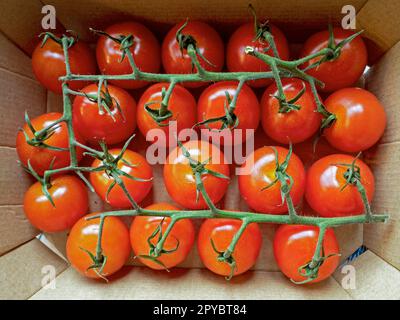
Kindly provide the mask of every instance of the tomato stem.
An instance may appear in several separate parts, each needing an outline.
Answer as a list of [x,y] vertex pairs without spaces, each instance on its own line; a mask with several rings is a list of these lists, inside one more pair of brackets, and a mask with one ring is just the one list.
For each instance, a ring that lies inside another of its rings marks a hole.
[[[199,62],[199,53],[195,46],[195,42],[187,41],[185,48],[197,72],[190,74],[159,74],[140,71],[137,66],[130,48],[134,43],[133,37],[129,36],[118,39],[109,37],[120,44],[120,48],[128,59],[132,69],[132,73],[123,75],[79,75],[71,73],[68,50],[71,45],[71,38],[64,35],[60,38],[65,57],[66,75],[59,78],[62,82],[63,104],[64,111],[62,117],[57,123],[65,122],[69,133],[69,144],[70,162],[69,166],[63,168],[46,170],[43,179],[39,177],[43,184],[44,192],[48,192],[46,186],[51,176],[60,172],[73,171],[93,190],[93,188],[82,172],[93,172],[100,168],[84,167],[78,166],[76,147],[83,148],[85,152],[93,157],[104,161],[104,166],[129,199],[133,209],[104,212],[87,217],[88,220],[100,218],[98,238],[95,256],[91,252],[87,253],[94,257],[94,269],[101,277],[107,258],[103,254],[101,245],[105,218],[111,216],[121,217],[128,216],[153,216],[170,217],[171,221],[167,229],[160,237],[152,253],[157,256],[163,253],[163,246],[175,223],[181,219],[228,218],[241,220],[242,224],[225,251],[221,253],[221,259],[227,262],[232,268],[236,266],[232,257],[236,245],[247,226],[251,223],[297,224],[318,226],[320,231],[316,249],[312,260],[302,267],[299,271],[305,278],[304,282],[312,281],[318,273],[318,269],[325,259],[329,258],[320,253],[326,228],[350,224],[377,222],[384,222],[388,219],[388,215],[377,215],[372,212],[363,186],[359,178],[352,181],[357,188],[363,200],[365,211],[364,215],[328,218],[305,216],[298,215],[290,195],[291,177],[285,172],[290,156],[281,164],[277,164],[277,178],[281,184],[281,192],[288,209],[288,214],[278,215],[239,211],[223,210],[216,207],[205,190],[201,175],[212,174],[219,178],[228,178],[206,169],[206,163],[196,163],[184,149],[181,143],[177,142],[192,166],[197,189],[208,206],[206,210],[186,210],[182,211],[172,210],[162,211],[142,209],[132,197],[120,177],[122,173],[114,168],[122,155],[116,160],[109,155],[105,143],[102,151],[96,150],[77,141],[72,124],[72,107],[70,95],[81,95],[83,93],[71,90],[68,86],[68,81],[97,81],[99,87],[97,99],[99,107],[103,106],[100,101],[103,97],[101,91],[102,84],[109,80],[136,80],[166,82],[170,84],[168,89],[164,91],[160,108],[154,116],[160,123],[170,117],[168,106],[171,95],[176,84],[183,82],[239,81],[234,97],[229,96],[226,117],[235,120],[234,113],[239,94],[245,82],[253,80],[266,79],[274,79],[278,88],[278,99],[280,103],[280,112],[289,112],[295,109],[294,100],[287,101],[284,93],[281,78],[296,77],[309,83],[317,105],[318,110],[324,117],[322,127],[330,125],[335,120],[335,116],[326,110],[318,95],[316,85],[322,85],[318,80],[310,76],[300,69],[301,65],[315,58],[328,56],[331,52],[332,48],[325,48],[311,55],[292,61],[286,61],[279,58],[273,38],[268,30],[263,30],[262,36],[267,40],[274,52],[274,56],[259,52],[253,47],[247,47],[245,52],[263,61],[271,67],[271,72],[214,72],[205,70]],[[47,136],[56,124],[53,124],[33,134],[37,136]],[[131,140],[133,135],[124,146],[124,151]],[[104,34],[100,30],[95,33]]]

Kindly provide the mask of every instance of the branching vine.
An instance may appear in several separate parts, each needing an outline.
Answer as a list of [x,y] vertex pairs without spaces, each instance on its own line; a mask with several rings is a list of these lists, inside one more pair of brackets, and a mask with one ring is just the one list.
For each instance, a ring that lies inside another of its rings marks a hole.
[[[338,218],[326,218],[298,215],[291,199],[290,191],[293,181],[286,171],[291,154],[291,149],[286,159],[281,163],[276,159],[276,180],[272,183],[280,185],[283,201],[288,207],[288,215],[261,214],[218,209],[208,196],[202,181],[202,175],[212,175],[222,179],[229,178],[207,169],[207,162],[201,163],[191,158],[190,153],[178,142],[183,154],[188,160],[195,178],[198,194],[202,196],[209,208],[205,210],[187,210],[181,211],[173,210],[161,211],[144,209],[135,202],[125,187],[121,177],[125,175],[117,167],[118,161],[123,161],[123,154],[132,138],[128,140],[120,154],[115,158],[108,153],[106,145],[102,143],[102,151],[96,150],[77,141],[72,124],[72,108],[70,96],[83,95],[83,93],[71,90],[68,86],[68,82],[81,80],[97,82],[99,90],[97,96],[86,97],[97,102],[100,110],[110,113],[110,107],[114,104],[107,90],[107,80],[137,80],[169,83],[169,88],[162,91],[162,101],[159,109],[152,109],[150,104],[146,105],[146,110],[159,126],[168,125],[167,120],[172,117],[172,113],[168,108],[169,99],[176,84],[191,81],[213,82],[232,80],[239,82],[233,98],[227,94],[226,114],[221,117],[207,120],[199,123],[205,125],[212,122],[222,122],[221,130],[227,128],[234,129],[240,120],[234,114],[238,96],[245,82],[260,79],[274,79],[278,89],[279,112],[285,113],[292,112],[300,108],[296,103],[304,91],[303,89],[294,99],[287,100],[284,93],[281,78],[296,77],[308,83],[311,88],[320,113],[324,117],[320,127],[324,128],[335,122],[335,116],[326,110],[318,95],[316,86],[324,84],[307,74],[300,66],[311,60],[319,59],[312,67],[336,58],[345,44],[353,40],[359,33],[352,36],[338,44],[334,44],[332,30],[328,46],[313,54],[293,61],[286,61],[279,58],[273,38],[267,23],[259,24],[255,18],[255,39],[268,42],[273,51],[273,57],[250,46],[245,48],[245,53],[254,56],[268,65],[272,71],[264,72],[217,72],[209,71],[202,67],[199,58],[209,63],[196,47],[196,41],[190,34],[184,34],[186,23],[178,31],[176,37],[182,51],[186,51],[191,60],[194,72],[190,74],[160,74],[144,72],[137,67],[131,49],[135,44],[135,38],[131,35],[111,36],[105,32],[91,29],[95,33],[109,38],[119,44],[122,53],[121,60],[128,59],[132,69],[131,74],[117,75],[79,75],[71,73],[68,50],[76,39],[66,34],[59,38],[47,32],[43,41],[50,38],[56,41],[63,47],[66,67],[66,74],[62,77],[63,115],[58,121],[39,131],[34,130],[27,115],[25,120],[33,134],[31,139],[25,132],[25,138],[29,144],[40,147],[49,148],[45,141],[59,123],[65,122],[69,133],[69,143],[70,165],[64,168],[46,170],[42,179],[37,175],[29,165],[27,169],[41,182],[46,196],[50,197],[48,190],[50,177],[61,172],[73,171],[94,191],[83,173],[98,170],[105,170],[114,180],[110,189],[117,184],[122,188],[131,203],[133,209],[99,213],[91,216],[86,219],[100,218],[100,227],[96,252],[92,253],[82,248],[93,260],[92,268],[100,277],[108,258],[103,255],[101,243],[102,239],[102,230],[105,219],[110,216],[153,216],[170,217],[169,225],[163,233],[161,224],[148,239],[149,254],[141,257],[150,259],[160,264],[159,257],[177,249],[179,240],[176,248],[169,251],[162,248],[176,222],[182,219],[211,218],[223,217],[241,220],[242,224],[227,248],[222,251],[210,240],[217,255],[217,259],[228,264],[231,268],[231,278],[236,267],[234,256],[235,247],[246,227],[251,223],[299,224],[316,226],[320,229],[313,259],[299,268],[299,272],[305,279],[299,283],[304,283],[314,280],[318,275],[318,269],[324,261],[330,257],[324,255],[322,243],[327,228],[349,224],[385,222],[389,216],[373,214],[361,181],[361,175],[354,163],[346,166],[345,178],[348,184],[356,187],[364,201],[365,214]],[[103,165],[98,168],[78,166],[76,148],[82,148],[86,154],[102,161]]]

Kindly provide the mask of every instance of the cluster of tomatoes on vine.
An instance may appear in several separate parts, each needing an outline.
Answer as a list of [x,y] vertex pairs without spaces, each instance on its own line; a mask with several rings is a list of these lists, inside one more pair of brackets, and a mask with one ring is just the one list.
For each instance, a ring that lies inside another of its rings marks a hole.
[[[123,267],[132,252],[146,265],[155,269],[173,268],[186,258],[195,241],[195,229],[190,219],[182,219],[176,222],[162,248],[162,254],[156,259],[148,259],[150,251],[156,248],[157,242],[167,229],[171,219],[154,216],[135,216],[129,230],[119,217],[111,216],[106,218],[102,227],[101,256],[96,256],[97,241],[99,234],[99,218],[89,220],[87,188],[77,177],[61,170],[49,179],[42,178],[46,170],[55,170],[70,166],[70,157],[68,129],[65,122],[57,122],[64,115],[52,112],[28,120],[17,136],[17,150],[21,163],[40,180],[29,188],[25,195],[24,210],[33,225],[46,232],[56,232],[71,229],[67,243],[67,253],[72,266],[87,276],[96,278],[111,275]],[[193,82],[176,84],[168,102],[169,118],[160,124],[147,109],[158,110],[169,83],[152,83],[136,80],[110,80],[101,84],[89,84],[84,81],[68,81],[69,88],[76,92],[72,109],[77,161],[81,160],[84,154],[94,157],[88,174],[90,183],[98,195],[114,209],[132,209],[132,202],[117,181],[121,181],[135,203],[140,203],[151,191],[153,174],[151,166],[142,155],[127,148],[116,147],[108,149],[107,145],[119,145],[131,137],[137,127],[144,136],[152,129],[160,129],[169,134],[168,121],[177,121],[178,131],[200,124],[200,128],[219,129],[222,121],[205,122],[225,115],[228,96],[234,96],[238,83],[232,80],[213,83]],[[334,154],[318,160],[306,171],[300,158],[283,146],[265,146],[254,151],[250,174],[238,176],[240,193],[250,208],[259,213],[287,214],[287,204],[282,196],[281,183],[277,177],[277,165],[285,163],[285,173],[291,178],[290,195],[294,206],[299,206],[304,196],[315,213],[322,217],[339,217],[364,214],[364,204],[356,186],[356,181],[361,182],[370,202],[374,192],[374,176],[364,161],[347,154]],[[300,57],[308,56],[331,45],[332,53],[309,60],[301,68],[324,84],[319,93],[331,93],[324,101],[324,107],[335,118],[322,133],[333,147],[347,153],[361,152],[373,146],[382,135],[386,124],[384,109],[375,96],[364,89],[353,87],[367,66],[367,51],[361,36],[356,37],[336,51],[334,46],[352,35],[352,31],[335,28],[330,32],[324,31],[312,35],[303,46]],[[75,41],[68,49],[71,74],[96,74],[97,67],[105,75],[132,74],[132,67],[117,40],[132,35],[134,43],[130,49],[136,65],[143,72],[159,73],[161,69],[167,74],[183,74],[195,72],[190,58],[180,47],[176,35],[183,22],[174,26],[163,39],[162,46],[150,30],[135,21],[111,25],[97,41],[95,60],[89,47],[82,41]],[[235,129],[257,129],[260,122],[267,136],[280,144],[299,143],[311,138],[319,131],[324,119],[308,82],[297,78],[283,78],[281,85],[287,101],[293,100],[290,109],[283,110],[279,100],[280,88],[273,79],[254,80],[243,85],[237,98],[234,114],[238,120]],[[242,25],[232,34],[226,47],[218,33],[205,22],[189,21],[183,31],[194,38],[201,66],[206,70],[220,72],[225,68],[231,72],[258,72],[271,70],[264,62],[245,53],[246,45],[272,56],[274,52],[268,42],[257,37],[257,30],[252,23]],[[194,179],[193,169],[181,149],[170,155],[164,167],[164,182],[169,195],[179,206],[163,203],[156,203],[144,209],[158,211],[201,210],[209,208]],[[283,225],[275,232],[274,252],[278,265],[284,274],[296,281],[304,280],[298,270],[313,257],[319,231],[315,226]],[[230,276],[232,267],[219,259],[242,224],[238,219],[206,219],[200,229],[197,242],[200,257],[206,267],[218,274]],[[229,184],[230,168],[226,163],[212,163],[211,153],[223,155],[217,147],[206,141],[195,140],[182,144],[193,160],[204,165],[206,173],[201,175],[203,186],[211,201],[216,204],[224,197]],[[45,41],[35,49],[32,58],[34,74],[41,84],[55,93],[62,93],[60,77],[65,75],[65,58],[59,37],[46,35]],[[252,223],[243,231],[233,254],[235,261],[234,275],[243,273],[254,265],[261,250],[261,232],[257,223]],[[322,263],[315,282],[327,278],[337,267],[339,249],[333,230],[328,229],[324,238],[323,251],[326,256],[334,255]],[[261,26],[272,35],[280,60],[290,60],[288,41],[281,30],[272,24]],[[148,86],[137,103],[128,91]],[[197,101],[189,89],[207,85]],[[252,88],[266,87],[260,101]],[[56,121],[50,130],[41,131]],[[85,142],[92,147],[83,148]]]

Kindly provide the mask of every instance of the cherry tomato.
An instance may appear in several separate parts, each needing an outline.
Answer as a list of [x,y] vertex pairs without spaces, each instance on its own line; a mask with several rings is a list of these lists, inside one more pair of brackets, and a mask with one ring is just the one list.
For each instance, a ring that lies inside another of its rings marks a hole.
[[[189,21],[185,28],[183,29],[182,34],[186,35],[190,35],[195,39],[197,48],[200,52],[211,64],[207,63],[203,58],[198,55],[198,58],[201,66],[206,70],[218,72],[222,70],[224,63],[224,45],[222,40],[218,33],[213,28],[207,24],[199,21]],[[192,61],[184,48],[183,55],[176,39],[176,34],[179,28],[183,27],[184,21],[175,25],[168,33],[164,39],[161,53],[163,66],[166,72],[166,73],[177,74],[186,74],[195,72],[196,68],[192,69]],[[181,84],[186,87],[199,87],[205,84],[205,82],[186,82]]]
[[331,127],[324,130],[324,136],[332,146],[342,151],[349,152],[357,152],[365,150],[373,146],[380,138],[383,134],[386,126],[386,116],[384,108],[377,98],[372,93],[360,88],[347,88],[336,91],[326,99],[325,104],[327,110],[335,115],[336,119]]
[[[268,41],[255,40],[255,34],[254,23],[248,23],[241,26],[234,32],[229,40],[227,48],[227,67],[230,72],[265,72],[270,71],[269,66],[257,58],[245,53],[245,48],[248,46],[254,47],[258,52],[262,52],[269,47]],[[287,61],[289,58],[289,48],[287,40],[285,36],[280,29],[273,25],[270,25],[270,31],[274,39],[280,58]],[[270,79],[259,79],[261,80],[249,81],[249,85],[253,87],[259,87],[266,86],[273,81]],[[273,56],[273,52],[270,48],[266,53],[271,56]]]
[[[246,139],[246,129],[256,130],[259,124],[260,118],[260,109],[258,100],[251,88],[244,84],[238,96],[234,113],[238,119],[238,124],[236,128],[232,130],[228,127],[222,131],[218,131],[221,127],[223,121],[213,122],[199,127],[202,129],[208,128],[216,130],[202,130],[205,137],[213,139],[213,142],[218,141],[224,144],[235,144],[244,142]],[[205,89],[201,95],[198,102],[198,122],[223,116],[226,114],[225,108],[229,106],[226,95],[227,91],[232,100],[237,88],[238,83],[230,80],[225,82],[219,82],[212,85]],[[230,135],[227,139],[223,136]],[[218,140],[222,135],[224,138]]]
[[[61,77],[66,75],[65,58],[62,45],[50,38],[49,38],[42,47],[40,42],[36,47],[32,55],[32,67],[35,76],[40,83],[49,90],[60,95],[62,92],[62,82],[58,80]],[[68,53],[71,72],[74,74],[81,74],[83,75],[96,73],[96,66],[94,56],[88,46],[81,41],[77,41],[68,49]],[[68,85],[70,89],[77,90],[85,86],[89,82],[83,81],[69,81]]]
[[[324,92],[330,92],[353,85],[361,76],[367,64],[367,50],[362,37],[358,36],[348,43],[342,48],[339,56],[333,60],[324,62],[318,66],[307,70],[307,73],[323,82],[326,85],[320,90]],[[321,31],[311,36],[305,43],[302,49],[301,57],[305,57],[328,47],[329,31]],[[352,35],[353,31],[337,28],[333,28],[335,45]],[[301,66],[305,68],[319,61],[322,57],[316,57]]]
[[[200,229],[197,242],[199,255],[205,266],[214,273],[225,276],[230,276],[231,272],[231,268],[228,263],[222,261],[218,261],[219,254],[213,248],[211,241],[213,241],[215,248],[220,252],[225,252],[232,241],[234,236],[240,228],[242,221],[234,219],[208,219],[203,222]],[[232,254],[232,256],[236,264],[233,275],[238,275],[243,273],[250,269],[255,264],[260,252],[262,240],[262,235],[259,226],[255,223],[250,223],[247,227],[239,239]]]
[[[295,225],[282,225],[276,231],[273,242],[273,247],[275,259],[280,269],[286,276],[294,281],[298,282],[306,280],[307,278],[299,274],[299,268],[311,261],[314,255],[317,244],[319,232],[319,228],[315,226]],[[327,228],[322,245],[325,257],[334,254],[323,262],[319,269],[317,278],[309,283],[315,283],[326,279],[335,271],[339,264],[339,247],[333,229]]]
[[[161,64],[160,57],[160,47],[158,41],[151,31],[141,24],[136,22],[124,22],[115,24],[107,28],[105,32],[113,37],[118,38],[129,35],[133,35],[133,44],[130,49],[136,65],[140,71],[158,73]],[[131,74],[133,71],[127,56],[123,57],[123,53],[120,44],[105,36],[101,36],[98,41],[96,49],[97,62],[101,73],[108,75],[112,75]],[[145,86],[148,82],[136,80],[110,80],[110,82],[120,87],[128,89],[136,89]]]
[[321,116],[317,111],[317,106],[309,84],[306,83],[299,79],[294,78],[292,79],[282,79],[283,88],[287,101],[291,100],[297,96],[305,85],[305,91],[299,99],[294,104],[300,107],[300,110],[294,110],[284,113],[279,113],[280,105],[278,99],[274,97],[278,95],[278,89],[275,83],[268,87],[264,93],[261,100],[261,116],[263,128],[266,134],[279,143],[298,143],[304,141],[317,132],[321,124]]
[[[16,144],[17,152],[22,165],[27,166],[29,161],[32,167],[39,175],[43,175],[44,171],[50,169],[50,165],[54,169],[66,167],[70,164],[70,153],[66,150],[51,150],[39,145],[35,146],[27,143],[23,132],[19,131],[17,135]],[[53,127],[53,133],[46,139],[42,142],[52,147],[63,148],[68,148],[69,144],[67,126],[65,122],[61,122]],[[42,129],[47,127],[62,117],[61,113],[54,112],[43,114],[30,120],[35,131],[39,131]],[[23,129],[31,140],[33,138],[33,134],[27,124],[24,124]],[[80,148],[76,148],[77,160],[79,161],[82,157],[83,150]],[[76,136],[77,141],[81,140],[78,134]]]
[[[94,256],[96,256],[96,250],[100,226],[100,218],[96,218],[91,220],[85,220],[97,213],[92,213],[80,219],[72,228],[67,240],[66,247],[67,258],[75,269],[82,274],[90,278],[99,279],[99,268],[93,269],[89,269],[94,263],[89,254],[85,250],[89,251]],[[101,245],[102,253],[106,260],[103,270],[101,275],[105,277],[109,276],[121,269],[129,258],[131,249],[129,239],[129,231],[126,225],[117,217],[110,216],[105,218],[103,226],[103,230],[101,240]]]
[[[278,154],[278,160],[281,165],[283,163],[288,153],[287,149],[281,147],[269,147],[265,146],[258,149],[249,155],[242,167],[245,174],[239,175],[239,189],[242,196],[249,206],[257,212],[275,214],[282,214],[288,212],[286,201],[282,201],[281,189],[281,183],[278,181],[272,185],[276,178],[276,158],[274,148],[275,148]],[[301,201],[304,193],[305,183],[305,172],[304,167],[300,159],[294,154],[292,154],[286,171],[287,174],[293,178],[293,184],[290,193],[294,206],[297,206]]]
[[196,122],[196,102],[190,91],[179,85],[176,84],[169,99],[168,110],[172,112],[172,115],[169,119],[162,122],[162,126],[159,126],[156,122],[145,109],[145,105],[151,102],[157,102],[148,106],[154,110],[160,109],[162,98],[162,88],[169,89],[169,83],[159,83],[153,85],[146,90],[140,98],[137,111],[138,127],[142,134],[146,137],[149,131],[153,129],[159,129],[164,131],[167,146],[171,137],[175,140],[175,136],[170,137],[171,126],[170,121],[176,121],[177,129],[176,135],[183,129],[192,128]]
[[[166,253],[162,253],[157,259],[161,264],[155,262],[147,258],[140,257],[140,255],[149,255],[151,249],[148,243],[149,240],[156,247],[159,237],[159,232],[154,238],[149,239],[160,225],[162,225],[162,234],[164,234],[171,221],[170,217],[148,216],[136,216],[133,221],[130,230],[130,236],[131,244],[134,253],[143,264],[153,269],[160,270],[172,268],[184,261],[192,248],[195,238],[195,231],[193,223],[190,219],[183,219],[179,220],[175,223],[162,248],[167,251],[171,250],[174,252]],[[167,203],[157,203],[144,208],[150,210],[164,211],[173,210],[179,210],[178,208]]]
[[[350,184],[345,187],[346,183],[346,179],[345,174],[348,168],[342,164],[350,165],[354,160],[353,156],[341,154],[334,154],[322,158],[314,163],[309,169],[307,174],[306,197],[308,203],[320,216],[327,217],[336,217],[363,214],[364,208],[361,196],[356,186]],[[354,165],[360,168],[361,182],[365,189],[369,201],[372,200],[374,193],[374,177],[369,167],[362,161],[357,159]]]
[[76,176],[65,175],[56,177],[51,180],[51,185],[48,189],[50,195],[54,203],[54,207],[42,191],[42,186],[40,182],[34,183],[26,192],[24,198],[24,212],[31,223],[37,228],[45,232],[57,232],[70,229],[75,223],[79,219],[87,212],[88,206],[88,195],[85,186]]
[[[187,158],[182,154],[182,149],[178,147],[170,153],[164,166],[164,179],[167,191],[174,201],[186,208],[191,209],[203,209],[208,208],[207,204],[200,193],[197,200],[197,193],[195,176]],[[229,177],[229,166],[225,161],[223,153],[215,146],[205,141],[193,141],[193,140],[183,144],[183,147],[189,152],[192,159],[199,162],[203,162],[208,161],[204,168]],[[206,191],[213,203],[216,203],[220,201],[228,188],[229,180],[209,174],[203,174],[201,178]]]
[[[152,180],[153,175],[151,166],[147,162],[145,158],[136,152],[127,149],[122,158],[117,165],[118,169],[133,177],[148,181],[137,181],[125,176],[120,176],[121,179],[132,198],[139,203],[148,195],[152,187]],[[108,175],[107,171],[95,171],[90,173],[90,180],[96,192],[102,199],[113,207],[120,208],[129,208],[132,206],[127,196],[121,187],[117,183],[112,189],[106,198],[108,189],[115,179]],[[120,153],[122,149],[113,149],[108,151],[113,157],[117,157]],[[102,166],[103,162],[97,159],[92,163],[92,168],[96,168]]]
[[[108,144],[113,144],[125,141],[133,134],[136,126],[136,103],[129,93],[124,90],[108,84],[107,89],[110,97],[113,101],[110,107],[111,115],[104,109],[99,110],[98,102],[94,102],[83,96],[76,96],[73,105],[73,116],[74,126],[79,133],[87,141],[94,144],[100,140],[104,141]],[[91,84],[80,91],[97,99],[98,84]],[[102,90],[106,92],[104,88]]]

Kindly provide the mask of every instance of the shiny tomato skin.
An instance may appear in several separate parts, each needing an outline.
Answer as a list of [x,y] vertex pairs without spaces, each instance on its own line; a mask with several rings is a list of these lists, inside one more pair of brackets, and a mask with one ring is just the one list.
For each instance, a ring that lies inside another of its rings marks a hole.
[[[182,34],[187,35],[191,35],[195,39],[197,47],[202,54],[213,65],[211,65],[198,56],[200,64],[205,70],[218,72],[222,70],[224,63],[224,45],[222,39],[215,29],[203,22],[197,21],[189,21],[186,27],[183,29]],[[176,33],[180,27],[185,23],[182,22],[175,25],[168,33],[164,39],[161,52],[163,66],[166,73],[177,74],[187,74],[195,72],[196,68],[192,72],[192,65],[190,57],[185,50],[181,53],[176,37]],[[202,86],[206,84],[205,82],[184,82],[182,86],[193,88]]]
[[[20,130],[17,135],[16,144],[17,151],[20,161],[24,166],[28,166],[28,160],[35,171],[42,176],[45,170],[50,169],[51,163],[53,169],[56,169],[66,167],[70,164],[70,155],[69,151],[60,151],[47,149],[39,146],[32,146],[27,143],[24,135]],[[44,143],[54,147],[63,148],[68,148],[69,144],[67,126],[65,122],[60,122],[55,128],[53,135],[44,141]],[[39,131],[62,117],[62,113],[53,112],[44,114],[32,119],[31,120],[32,125],[36,131]],[[28,134],[29,138],[33,138],[33,134],[26,123],[22,129]],[[82,157],[83,150],[80,148],[75,148],[78,162]],[[83,142],[79,135],[76,135],[76,140]]]
[[[172,121],[176,121],[178,135],[181,130],[192,128],[196,122],[196,102],[192,94],[185,88],[176,84],[169,99],[168,109],[172,112],[172,117],[162,123],[165,125]],[[167,146],[168,145],[170,138],[175,139],[175,136],[170,137],[170,132],[172,126],[159,126],[151,116],[145,111],[145,104],[154,101],[158,103],[149,105],[150,108],[155,110],[160,108],[162,99],[161,95],[163,86],[166,91],[169,87],[169,83],[159,83],[151,86],[143,93],[139,101],[137,110],[138,128],[145,138],[149,131],[153,129],[161,129],[165,134]],[[173,129],[171,133],[174,134]]]
[[[160,46],[157,39],[151,31],[142,24],[135,22],[121,22],[108,27],[105,31],[112,36],[117,38],[122,35],[126,36],[131,35],[134,37],[134,43],[130,49],[137,67],[140,71],[158,73],[161,65],[160,54]],[[111,75],[131,74],[133,72],[127,56],[121,61],[122,55],[120,48],[120,44],[105,36],[101,36],[98,41],[96,49],[97,63],[102,74]],[[139,80],[110,80],[109,82],[122,88],[127,89],[136,89],[145,86],[147,82]]]
[[[41,84],[49,90],[57,94],[62,94],[62,83],[58,79],[66,74],[65,58],[62,45],[49,38],[43,46],[42,48],[40,42],[36,47],[32,55],[32,66],[35,77]],[[96,65],[94,55],[86,44],[81,41],[78,41],[68,49],[69,62],[72,74],[79,74],[84,75],[96,73]],[[73,90],[78,90],[89,83],[86,81],[69,81],[68,84],[69,88]]]
[[356,152],[363,151],[373,146],[380,139],[384,132],[386,125],[386,114],[384,108],[375,95],[363,89],[362,88],[345,88],[332,93],[325,101],[325,105],[327,110],[335,115],[336,119],[330,128],[324,129],[324,136],[333,147],[345,152]]
[[[200,192],[198,201],[196,201],[196,188],[195,177],[187,159],[183,154],[179,147],[170,153],[164,166],[164,178],[166,189],[173,200],[180,205],[188,209],[205,209],[208,207]],[[202,162],[206,161],[212,158],[205,167],[205,168],[219,173],[229,177],[229,166],[226,162],[223,154],[216,146],[204,141],[192,140],[183,144],[183,145],[189,152],[194,160]],[[229,180],[213,176],[210,174],[203,174],[202,181],[206,191],[214,204],[220,201],[226,192],[229,184]]]
[[53,206],[43,193],[41,183],[37,182],[30,186],[26,192],[24,198],[24,211],[31,224],[42,231],[47,232],[58,232],[70,229],[82,216],[86,214],[88,207],[88,196],[86,187],[80,179],[74,176],[68,175],[63,175],[51,179],[51,185],[48,189],[51,197],[54,202],[55,206]]
[[[193,246],[195,238],[195,230],[193,222],[189,219],[181,219],[176,222],[164,244],[163,249],[168,250],[176,249],[178,241],[180,242],[176,251],[169,253],[163,253],[156,259],[164,264],[167,269],[173,268],[185,260]],[[149,255],[150,247],[148,243],[148,239],[162,222],[162,233],[164,234],[168,226],[171,222],[171,218],[167,217],[164,218],[159,216],[136,216],[133,221],[130,228],[130,240],[133,251],[136,256],[145,255]],[[144,208],[150,210],[164,211],[169,210],[180,210],[179,208],[167,203],[157,203]],[[164,267],[148,259],[139,257],[137,258],[145,265],[156,270],[164,270]],[[156,246],[158,239],[158,235],[150,241]]]
[[297,143],[305,141],[317,132],[321,124],[322,117],[317,111],[317,107],[310,86],[299,79],[294,78],[290,79],[282,79],[283,89],[287,100],[293,99],[303,88],[303,82],[307,91],[294,103],[300,107],[300,110],[292,110],[287,113],[279,113],[279,102],[274,96],[278,96],[278,90],[275,83],[270,85],[264,93],[261,100],[261,120],[264,131],[270,137],[277,142],[286,144],[291,143]]
[[[306,200],[313,210],[323,217],[339,217],[363,214],[364,208],[361,196],[358,191],[356,186],[352,185],[348,185],[343,189],[346,183],[345,174],[347,167],[338,164],[350,164],[355,160],[353,156],[341,154],[334,154],[322,158],[314,163],[309,169],[307,173]],[[363,161],[358,159],[355,164],[360,168],[361,182],[366,190],[368,201],[372,201],[375,189],[374,176],[371,170]]]
[[[250,87],[244,84],[238,96],[234,113],[239,120],[239,124],[234,130],[224,129],[230,138],[226,140],[225,138],[221,139],[221,144],[236,144],[244,142],[246,139],[245,130],[248,129],[256,130],[259,124],[260,118],[260,107],[257,97]],[[238,83],[234,81],[224,81],[222,82],[218,82],[206,88],[202,93],[198,101],[197,116],[199,122],[209,119],[216,118],[226,115],[225,107],[228,106],[228,102],[226,98],[226,93],[227,91],[232,99],[236,91]],[[206,127],[205,125],[200,126],[206,138],[214,138],[213,143],[218,142],[222,132],[206,130],[208,128],[219,130],[223,122],[219,121],[218,122],[208,123]],[[235,136],[234,131],[236,130],[241,135]]]
[[[367,51],[366,46],[361,36],[358,36],[349,43],[345,45],[342,49],[339,57],[332,61],[327,61],[316,67],[308,70],[307,73],[323,82],[325,86],[319,89],[323,92],[332,92],[336,90],[354,85],[361,76],[364,71],[367,64]],[[302,49],[301,58],[315,53],[328,46],[329,32],[326,30],[314,34],[306,41]],[[346,30],[339,28],[334,28],[333,31],[336,44],[352,35],[354,31]],[[322,57],[318,57],[301,66],[304,68],[320,60]]]
[[[98,237],[100,218],[96,218],[91,220],[86,220],[86,218],[97,214],[93,213],[79,219],[71,230],[68,237],[66,247],[67,258],[71,264],[78,272],[87,277],[96,279],[100,278],[93,269],[87,269],[94,264],[88,253],[82,249],[88,250],[96,257],[96,249]],[[110,216],[105,218],[103,227],[103,231],[101,239],[101,246],[103,255],[107,258],[102,274],[105,277],[109,276],[120,270],[129,258],[131,250],[129,238],[129,231],[126,225],[117,217]]]
[[[75,128],[85,140],[93,144],[98,144],[98,141],[104,141],[108,144],[114,144],[123,142],[129,138],[133,133],[136,127],[136,103],[133,97],[127,91],[112,85],[107,85],[109,93],[113,100],[113,105],[110,109],[112,116],[104,109],[100,112],[97,102],[93,102],[83,96],[76,96],[73,103],[73,119]],[[85,94],[97,96],[98,84],[92,84],[80,90]],[[118,103],[122,113],[116,108]]]
[[[259,41],[261,40],[254,41],[255,36],[254,23],[247,23],[239,27],[232,35],[229,40],[226,50],[227,54],[226,58],[228,71],[235,72],[265,72],[270,71],[269,66],[257,58],[249,55],[245,53],[245,48],[248,46],[254,47],[258,52],[262,52],[269,46],[267,41]],[[277,50],[281,59],[285,60],[289,60],[289,48],[287,40],[282,31],[277,27],[273,25],[270,25],[270,29],[277,47]],[[271,79],[259,79],[261,80],[249,81],[248,84],[253,87],[263,87],[273,82]],[[273,56],[273,52],[270,48],[266,53],[271,56]]]
[[[299,268],[312,260],[317,243],[319,232],[319,228],[315,226],[295,225],[281,225],[274,234],[273,247],[275,259],[282,273],[291,279],[297,282],[307,280],[304,276],[300,275],[298,271]],[[335,271],[339,264],[339,246],[333,229],[329,228],[326,231],[323,242],[323,247],[325,256],[332,254],[337,254],[326,259],[320,267],[317,278],[309,283],[316,283],[325,280]]]
[[[282,164],[286,157],[288,150],[282,147],[273,147],[265,146],[258,149],[249,155],[242,167],[250,170],[239,176],[239,189],[241,195],[249,206],[256,211],[261,213],[278,214],[283,214],[288,212],[286,201],[282,202],[280,187],[282,183],[278,182],[266,189],[262,190],[275,180],[276,158],[273,148],[277,149],[279,163]],[[293,153],[289,161],[288,167],[286,171],[293,179],[293,185],[290,193],[294,206],[297,206],[301,201],[304,194],[305,180],[306,176],[304,166],[300,159]],[[254,158],[254,163],[251,162]]]
[[[133,166],[131,166],[121,161],[118,162],[118,168],[124,172],[136,178],[145,179],[150,181],[136,181],[124,176],[120,176],[132,198],[138,203],[142,201],[149,193],[152,187],[152,181],[153,175],[151,166],[147,162],[145,158],[136,152],[127,149],[123,155],[123,159]],[[105,171],[90,172],[90,180],[96,192],[102,199],[104,201],[115,208],[128,208],[132,207],[131,203],[121,187],[117,184],[113,187],[106,200],[106,195],[108,188],[114,180],[111,176],[110,178]],[[100,167],[103,162],[97,159],[91,164],[92,168]],[[108,152],[115,157],[120,153],[121,149],[112,149]]]
[[[207,268],[213,272],[220,275],[227,276],[231,275],[231,268],[227,263],[218,261],[218,255],[214,250],[211,243],[212,239],[218,251],[225,251],[228,247],[237,231],[239,230],[242,221],[234,219],[206,219],[201,226],[199,231],[197,243],[199,255],[202,261]],[[237,265],[234,275],[242,274],[251,268],[255,264],[260,252],[262,241],[262,235],[259,226],[255,223],[250,223],[241,236],[237,243],[234,251],[232,255]]]

